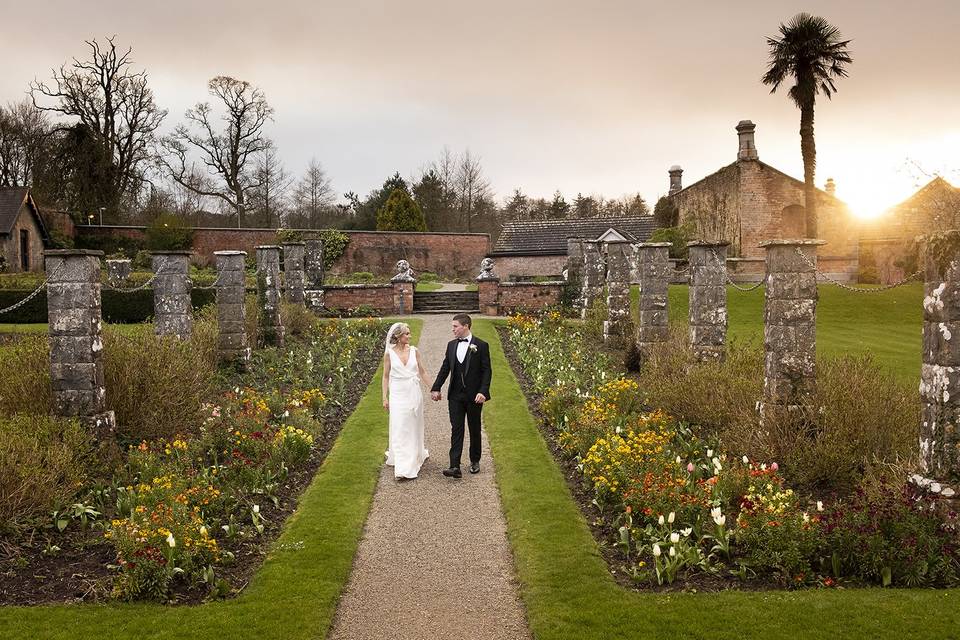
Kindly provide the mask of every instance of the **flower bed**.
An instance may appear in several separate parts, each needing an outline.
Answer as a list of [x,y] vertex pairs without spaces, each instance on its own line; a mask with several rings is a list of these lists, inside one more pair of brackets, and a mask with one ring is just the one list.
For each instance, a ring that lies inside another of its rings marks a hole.
[[637,381],[619,376],[602,353],[586,350],[583,336],[554,313],[538,317],[512,317],[504,334],[514,362],[567,474],[614,573],[636,587],[721,589],[739,585],[746,588],[793,587],[806,585],[871,584],[914,586],[954,586],[960,581],[960,522],[952,504],[952,492],[916,476],[909,480],[894,471],[866,474],[852,495],[826,501],[800,494],[786,484],[778,463],[753,460],[724,450],[723,444],[660,411],[646,407]]
[[[0,601],[26,603],[109,596],[117,599],[191,602],[230,594],[242,587],[262,560],[267,544],[278,533],[285,517],[294,510],[298,494],[310,481],[379,361],[377,345],[385,327],[377,320],[316,322],[301,341],[291,341],[285,350],[257,350],[247,373],[226,373],[218,384],[223,391],[204,406],[200,424],[185,425],[182,433],[169,438],[133,443],[108,475],[89,481],[69,505],[56,507],[49,522],[20,535],[15,557],[1,563],[7,577]],[[76,566],[85,555],[95,558],[77,576]]]

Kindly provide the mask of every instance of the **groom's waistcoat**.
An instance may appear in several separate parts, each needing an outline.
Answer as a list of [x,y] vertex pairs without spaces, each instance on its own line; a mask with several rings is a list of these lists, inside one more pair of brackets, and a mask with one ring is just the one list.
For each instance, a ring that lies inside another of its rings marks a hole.
[[466,366],[467,358],[465,357],[464,362],[461,363],[456,357],[455,349],[454,348],[453,365],[451,372],[450,392],[466,393]]

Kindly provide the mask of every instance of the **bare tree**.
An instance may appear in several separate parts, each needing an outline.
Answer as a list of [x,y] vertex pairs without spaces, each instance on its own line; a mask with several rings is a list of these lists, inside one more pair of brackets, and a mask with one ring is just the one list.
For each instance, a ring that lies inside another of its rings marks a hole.
[[469,233],[474,225],[474,219],[485,209],[478,206],[482,202],[492,201],[493,196],[489,181],[484,177],[479,156],[472,155],[468,148],[459,159],[456,165],[455,183],[458,200],[461,224],[461,228]]
[[[90,59],[81,61],[76,58],[54,71],[51,84],[35,81],[30,84],[31,99],[36,108],[76,119],[90,131],[114,165],[109,177],[110,192],[103,195],[103,206],[115,211],[122,198],[135,195],[140,190],[150,159],[155,133],[168,113],[156,107],[152,90],[147,85],[146,71],[133,72],[132,48],[120,53],[117,49],[114,35],[102,46],[96,39],[86,42],[90,50]],[[43,100],[54,100],[52,105],[40,105]]]
[[251,208],[256,210],[258,223],[271,227],[275,223],[278,228],[283,226],[283,221],[290,190],[293,180],[284,167],[274,144],[268,140],[267,148],[255,159],[255,171],[256,187],[252,190],[250,202]]
[[37,180],[49,151],[53,127],[46,113],[36,108],[30,100],[26,99],[18,103],[11,103],[5,108],[0,105],[0,186],[32,186]]
[[[251,163],[257,155],[265,151],[270,143],[264,135],[264,127],[274,114],[262,91],[248,82],[225,76],[217,76],[208,82],[209,93],[221,103],[225,110],[220,118],[224,128],[218,131],[215,122],[217,116],[209,102],[198,103],[184,114],[188,124],[180,124],[172,135],[163,139],[164,154],[160,160],[174,181],[199,194],[218,199],[237,215],[237,227],[242,226],[249,193],[260,184]],[[198,153],[201,161],[222,183],[219,188],[199,189],[188,177],[188,155],[192,152]]]
[[330,181],[322,167],[316,159],[312,158],[305,172],[294,189],[293,196],[293,208],[297,220],[296,225],[311,228],[319,228],[333,209],[335,194]]

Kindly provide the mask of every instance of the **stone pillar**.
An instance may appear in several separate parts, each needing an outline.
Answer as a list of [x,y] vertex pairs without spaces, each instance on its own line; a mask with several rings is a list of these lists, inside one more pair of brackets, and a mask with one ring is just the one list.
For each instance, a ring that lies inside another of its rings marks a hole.
[[304,274],[305,244],[301,242],[283,243],[283,263],[286,301],[295,304],[304,304],[305,272]]
[[324,265],[324,246],[322,240],[307,240],[305,244],[305,290],[304,294],[306,306],[312,310],[317,311],[323,308],[324,304],[323,286],[325,270]]
[[738,160],[758,160],[758,154],[755,143],[755,130],[756,126],[751,120],[743,120],[738,123],[736,127],[739,139]]
[[639,325],[637,335],[637,345],[643,358],[648,357],[651,348],[659,343],[667,341],[669,334],[668,299],[668,289],[671,266],[669,260],[669,249],[673,244],[666,242],[642,243],[635,244],[639,282]]
[[728,243],[688,242],[689,255],[688,262],[690,272],[689,301],[689,322],[691,348],[697,361],[722,361],[725,357],[725,348],[727,325],[726,258]]
[[933,256],[928,249],[923,255],[925,274],[923,309],[923,350],[920,386],[921,408],[920,453],[921,467],[925,475],[942,480],[960,476],[960,254],[955,252],[942,256]]
[[775,240],[760,243],[766,250],[766,278],[764,322],[765,367],[761,419],[771,418],[776,421],[778,413],[805,403],[815,388],[816,307],[818,296],[815,268],[818,246],[825,244],[823,240]]
[[218,362],[223,363],[235,364],[242,367],[248,363],[251,355],[246,333],[245,314],[245,251],[215,251],[217,272],[216,301],[219,333],[218,338]]
[[672,165],[668,172],[670,178],[668,195],[672,195],[682,190],[682,177],[683,169],[678,165]]
[[189,278],[189,265],[190,251],[152,251],[152,269],[157,275],[153,283],[154,301],[154,325],[156,335],[173,335],[183,339],[188,339],[192,332],[192,321],[191,282]]
[[567,238],[567,258],[566,267],[567,273],[566,277],[567,285],[572,291],[573,295],[572,305],[574,309],[578,310],[582,308],[583,304],[582,297],[583,286],[584,254],[582,242],[581,238]]
[[106,410],[104,375],[101,309],[100,263],[103,252],[83,250],[49,250],[44,252],[47,282],[48,316],[48,327],[50,346],[50,370],[55,414],[64,417],[79,417],[98,439],[109,435],[115,428],[114,412]]
[[481,272],[476,279],[478,283],[479,306],[482,314],[494,316],[499,315],[499,278],[494,272],[494,261],[490,258],[485,258],[481,263]]
[[127,259],[106,259],[108,282],[112,287],[119,287],[130,275],[132,271],[131,260]]
[[256,247],[258,317],[258,345],[283,347],[284,341],[284,331],[280,309],[280,289],[279,285],[280,271],[280,247],[275,245],[262,245]]
[[402,315],[413,313],[413,302],[416,279],[407,260],[402,259],[397,262],[396,266],[397,274],[391,279],[394,289],[394,313]]
[[584,260],[583,283],[583,308],[580,316],[585,320],[595,301],[602,297],[606,276],[606,267],[599,242],[591,240],[582,241]]
[[607,258],[607,268],[606,281],[607,295],[606,299],[608,316],[603,326],[604,342],[620,343],[623,337],[631,334],[632,318],[631,320],[630,286],[632,246],[628,241],[605,243],[604,252]]

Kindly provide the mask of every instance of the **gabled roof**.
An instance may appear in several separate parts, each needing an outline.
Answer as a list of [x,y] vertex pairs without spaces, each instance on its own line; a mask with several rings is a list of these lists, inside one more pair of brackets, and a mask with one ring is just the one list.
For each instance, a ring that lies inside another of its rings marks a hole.
[[0,187],[0,234],[11,234],[19,213],[24,206],[30,211],[40,228],[44,238],[48,237],[46,229],[35,203],[30,195],[28,187]]
[[610,217],[533,221],[513,221],[505,224],[490,255],[567,255],[567,238],[573,237],[591,240],[597,239],[612,229],[631,242],[646,242],[656,227],[653,216],[636,216],[632,217]]
[[[712,173],[668,196],[670,198],[689,190],[710,178],[718,174],[736,167],[742,161],[738,160],[730,164],[724,166]],[[800,188],[804,188],[804,182],[768,164],[758,160],[751,160],[762,167],[771,171],[790,181]],[[828,198],[842,204],[844,202],[836,197],[819,188],[815,188],[815,191],[822,197]]]

